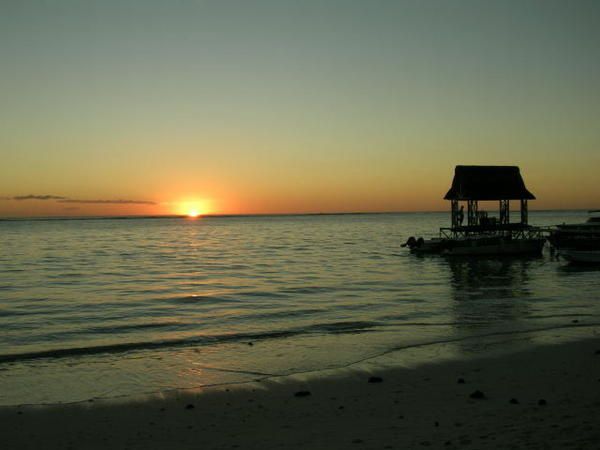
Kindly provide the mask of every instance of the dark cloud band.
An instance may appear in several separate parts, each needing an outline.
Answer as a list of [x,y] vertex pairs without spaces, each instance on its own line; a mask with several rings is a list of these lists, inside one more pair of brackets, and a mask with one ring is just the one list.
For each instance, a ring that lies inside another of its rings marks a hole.
[[24,196],[16,196],[11,198],[14,200],[19,200],[17,201],[26,200],[64,200],[67,198],[62,196],[48,195],[26,195]]
[[90,204],[126,204],[149,205],[156,205],[156,203],[152,201],[134,200],[93,200],[71,199],[62,199],[58,201],[61,203]]
[[90,200],[80,199],[72,199],[64,196],[48,195],[23,195],[25,196],[4,197],[0,197],[0,200],[11,200],[22,201],[31,200],[54,201],[61,203],[80,204],[103,204],[126,205],[156,205],[157,202],[141,200],[119,199],[114,200],[102,199],[94,199]]

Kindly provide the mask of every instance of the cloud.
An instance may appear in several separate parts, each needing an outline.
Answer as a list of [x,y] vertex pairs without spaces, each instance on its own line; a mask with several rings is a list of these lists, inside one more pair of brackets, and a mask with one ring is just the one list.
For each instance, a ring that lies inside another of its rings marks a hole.
[[100,199],[96,200],[71,199],[70,199],[65,198],[58,201],[61,203],[90,204],[123,204],[146,205],[156,205],[156,202],[151,201],[137,200],[124,200],[120,199],[116,200],[104,200]]
[[14,200],[19,200],[17,201],[26,200],[64,200],[68,198],[62,196],[48,195],[26,195],[24,196],[15,196],[11,198]]
[[53,201],[57,201],[58,203],[75,204],[102,204],[125,205],[156,205],[156,202],[143,200],[119,199],[114,200],[108,199],[93,199],[89,200],[83,199],[73,199],[68,197],[45,194],[46,195],[35,195],[31,194],[27,195],[8,197],[0,197],[0,200],[12,200],[21,201],[32,200]]

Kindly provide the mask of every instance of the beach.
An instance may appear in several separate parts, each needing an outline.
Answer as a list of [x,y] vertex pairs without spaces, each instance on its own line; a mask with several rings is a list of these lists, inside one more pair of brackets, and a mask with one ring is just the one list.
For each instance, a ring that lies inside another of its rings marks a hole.
[[126,449],[276,449],[316,449],[471,448],[528,449],[599,448],[600,434],[600,339],[593,338],[582,341],[543,346],[516,353],[422,365],[413,369],[386,367],[351,367],[335,371],[272,378],[262,381],[187,391],[174,391],[158,396],[91,401],[62,405],[2,407],[0,415],[4,449],[90,449],[103,448]]

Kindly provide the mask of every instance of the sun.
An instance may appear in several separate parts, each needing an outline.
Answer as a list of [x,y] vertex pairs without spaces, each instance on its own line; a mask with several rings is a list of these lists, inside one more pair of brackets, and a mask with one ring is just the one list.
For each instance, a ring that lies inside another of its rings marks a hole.
[[205,199],[185,199],[173,203],[174,207],[172,212],[178,215],[192,219],[202,217],[208,214],[211,214],[212,210],[211,204],[209,200]]

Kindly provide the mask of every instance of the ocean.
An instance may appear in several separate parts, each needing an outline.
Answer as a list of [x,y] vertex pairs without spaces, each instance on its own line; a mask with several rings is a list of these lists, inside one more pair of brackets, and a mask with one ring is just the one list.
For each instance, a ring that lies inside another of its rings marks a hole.
[[[549,255],[532,258],[467,258],[411,255],[400,246],[410,235],[431,236],[449,221],[447,213],[373,214],[136,219],[44,220],[0,221],[0,405],[75,402],[98,398],[121,397],[230,383],[235,384],[277,376],[333,370],[370,362],[407,366],[497,352],[509,352],[566,339],[579,339],[600,323],[600,269],[574,266]],[[536,225],[583,222],[587,217],[584,211],[530,212],[530,223]]]

